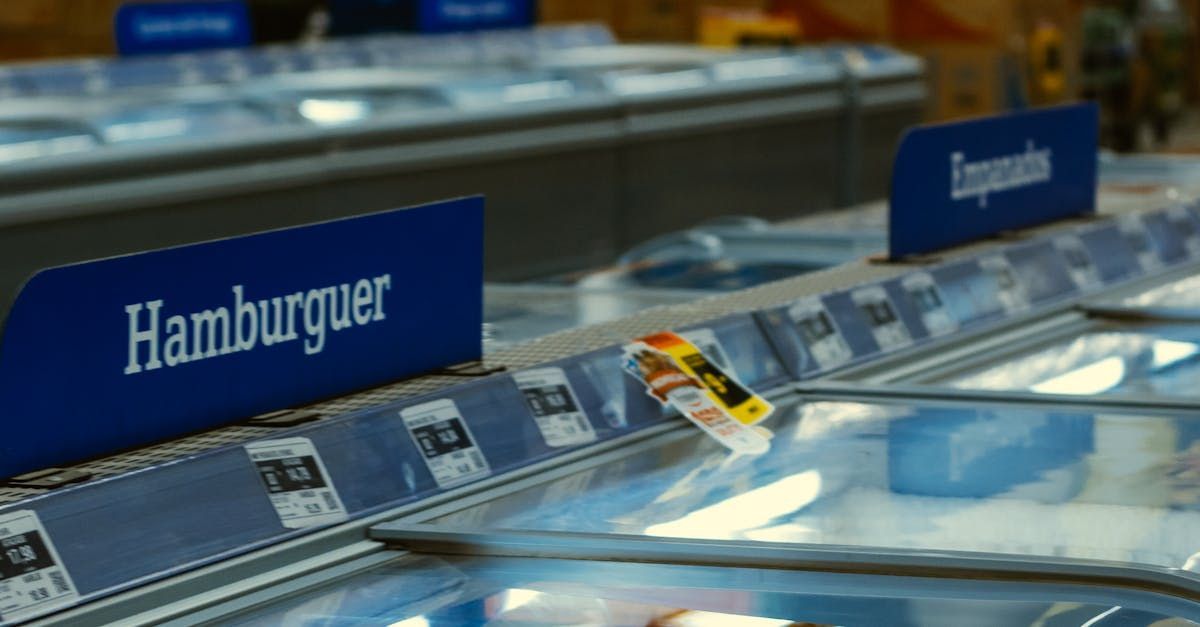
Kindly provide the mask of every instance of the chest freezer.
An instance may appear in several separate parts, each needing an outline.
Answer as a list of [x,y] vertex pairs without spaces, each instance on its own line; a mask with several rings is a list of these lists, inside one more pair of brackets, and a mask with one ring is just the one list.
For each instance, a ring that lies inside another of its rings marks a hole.
[[1194,570],[1200,526],[1200,477],[1193,468],[1200,452],[1200,427],[1189,416],[1147,415],[1111,410],[1050,409],[1030,406],[962,404],[943,401],[890,401],[814,400],[782,407],[766,426],[774,432],[768,454],[737,457],[700,432],[563,478],[551,484],[520,490],[443,517],[437,523],[483,529],[583,532],[666,538],[686,538],[1017,555],[1052,562],[1060,558],[1109,561],[1136,567],[1175,569],[1192,586],[1200,585]]
[[624,109],[626,133],[621,152],[625,225],[621,244],[626,247],[712,217],[734,213],[777,219],[835,205],[839,122],[843,106],[840,69],[817,55],[781,53],[731,54],[681,46],[616,45],[577,48],[546,53],[539,58],[540,67],[554,68],[603,88],[620,100]]
[[402,627],[588,625],[643,627],[783,627],[789,625],[851,625],[944,626],[974,624],[1065,627],[1091,623],[1121,607],[1125,620],[1143,624],[1184,619],[1189,608],[1140,598],[1134,594],[1106,588],[1080,603],[1080,592],[1060,584],[1015,584],[991,591],[978,584],[970,593],[952,581],[933,579],[919,590],[879,577],[806,573],[750,568],[688,567],[656,564],[417,554],[397,556],[367,570],[267,606],[222,618],[223,624],[242,626],[293,625],[398,625]]
[[1103,301],[1095,307],[1098,323],[1084,330],[1037,341],[1029,348],[1013,352],[975,367],[961,368],[954,375],[933,377],[935,382],[957,388],[970,389],[1031,391],[1050,394],[1194,398],[1200,385],[1200,315],[1194,289],[1200,282],[1200,278],[1192,276],[1114,301]]
[[653,239],[623,255],[613,267],[587,274],[576,280],[579,287],[612,289],[635,286],[660,289],[681,289],[707,291],[731,291],[795,276],[841,264],[881,250],[886,246],[882,235],[868,231],[844,231],[822,232],[766,225],[753,220],[748,222],[719,222]]

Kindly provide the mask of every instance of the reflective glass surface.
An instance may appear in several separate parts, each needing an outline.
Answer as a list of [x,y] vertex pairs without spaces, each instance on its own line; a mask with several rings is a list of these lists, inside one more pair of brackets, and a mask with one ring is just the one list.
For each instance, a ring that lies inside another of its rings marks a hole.
[[359,88],[341,88],[283,89],[267,98],[282,104],[290,114],[309,123],[321,126],[331,126],[360,122],[374,116],[431,110],[447,106],[445,100],[433,90],[409,88],[363,87]]
[[0,162],[6,162],[71,153],[89,150],[99,145],[98,138],[81,124],[65,122],[45,122],[7,123],[0,121]]
[[959,389],[1023,390],[1050,394],[1195,397],[1200,395],[1200,328],[1176,325],[1125,331],[1099,331],[1086,333],[1074,338],[1057,341],[1030,353],[958,375],[942,382]]
[[[241,616],[223,619],[222,624],[246,626],[287,625],[304,626],[389,625],[393,627],[615,625],[638,627],[782,627],[792,625],[1032,625],[1062,627],[1090,624],[1151,625],[1178,615],[1196,615],[1192,606],[1138,593],[1064,586],[978,583],[966,587],[952,581],[916,581],[897,578],[746,569],[514,558],[402,556],[382,565]],[[1190,622],[1164,622],[1162,627]]]
[[1181,280],[1169,283],[1122,300],[1120,304],[1139,307],[1165,307],[1200,308],[1200,276],[1193,276]]
[[769,453],[759,456],[734,456],[717,443],[699,434],[450,515],[439,521],[449,525],[510,529],[618,533],[635,535],[1003,553],[1037,557],[1089,558],[1173,568],[1192,568],[1200,540],[1200,422],[1191,418],[1043,410],[1012,406],[829,402],[781,408],[770,426],[775,432]]
[[265,128],[275,123],[277,119],[267,110],[239,100],[210,100],[187,102],[149,102],[120,106],[114,113],[98,116],[91,120],[107,143],[113,144],[169,140],[185,138],[204,138],[235,135]]

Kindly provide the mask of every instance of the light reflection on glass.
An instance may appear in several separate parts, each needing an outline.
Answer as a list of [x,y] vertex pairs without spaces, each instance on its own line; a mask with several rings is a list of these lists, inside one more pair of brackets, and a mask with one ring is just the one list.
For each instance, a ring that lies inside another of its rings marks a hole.
[[359,100],[307,98],[301,101],[299,105],[299,111],[302,116],[316,124],[329,125],[343,124],[358,121],[367,117],[369,113],[369,106],[364,102]]
[[1078,368],[1030,386],[1031,391],[1050,394],[1093,395],[1112,389],[1121,383],[1126,373],[1125,363],[1121,357],[1110,357],[1088,365]]
[[1156,340],[1152,346],[1152,367],[1157,370],[1165,368],[1196,355],[1200,350],[1196,344],[1172,340]]
[[430,621],[423,616],[416,616],[396,622],[390,624],[389,627],[430,627]]
[[140,141],[173,137],[185,134],[188,128],[188,121],[181,117],[156,120],[113,124],[102,129],[103,138],[108,142],[115,143],[129,141]]
[[821,474],[814,470],[809,470],[743,493],[695,511],[673,521],[652,525],[645,529],[645,535],[661,537],[679,537],[731,539],[740,536],[742,532],[760,527],[779,517],[795,512],[813,502],[821,495]]

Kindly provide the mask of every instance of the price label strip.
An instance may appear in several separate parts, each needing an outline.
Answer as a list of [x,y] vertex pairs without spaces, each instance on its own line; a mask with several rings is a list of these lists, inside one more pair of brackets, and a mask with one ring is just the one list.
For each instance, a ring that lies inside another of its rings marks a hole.
[[851,293],[851,299],[864,315],[874,338],[883,352],[888,352],[904,348],[911,345],[913,340],[907,328],[899,318],[885,290],[880,286],[871,286],[858,289]]
[[991,255],[980,260],[980,265],[984,272],[992,278],[996,287],[996,296],[1004,311],[1008,314],[1015,314],[1029,309],[1030,304],[1028,295],[1024,287],[1019,281],[1015,272],[1008,260],[1000,255]]
[[0,610],[0,621],[11,623],[29,619],[74,603],[80,595],[36,513],[31,510],[20,510],[0,516]]
[[1081,239],[1076,235],[1063,235],[1054,239],[1053,245],[1065,261],[1068,271],[1075,285],[1082,291],[1092,291],[1103,286],[1099,273],[1091,257]]
[[403,409],[400,414],[411,437],[421,452],[426,465],[439,487],[445,489],[489,476],[491,470],[456,405],[449,399],[441,399]]
[[915,309],[920,313],[922,322],[932,338],[954,333],[958,328],[958,323],[945,304],[945,300],[935,279],[927,272],[917,272],[905,276],[901,281],[901,285]]
[[1127,215],[1118,220],[1118,227],[1124,239],[1136,257],[1138,264],[1144,272],[1151,272],[1162,267],[1162,262],[1150,242],[1144,225],[1137,215]]
[[513,375],[514,380],[521,391],[546,444],[552,447],[561,447],[585,444],[595,441],[597,436],[589,420],[577,398],[562,368],[542,368],[519,372]]
[[675,333],[665,332],[640,338],[624,346],[623,363],[624,370],[647,386],[647,393],[665,405],[671,406],[721,444],[738,453],[761,454],[769,450],[769,432],[752,427],[775,411],[773,405],[747,388],[703,354],[695,345]]
[[340,522],[347,518],[347,511],[316,448],[308,438],[298,437],[256,442],[245,445],[248,456],[256,468],[283,526],[294,529]]
[[1185,206],[1175,206],[1168,210],[1166,216],[1175,231],[1183,240],[1189,257],[1194,258],[1200,256],[1200,232],[1198,232],[1190,211]]
[[801,299],[789,307],[788,314],[800,332],[803,342],[821,370],[828,370],[842,365],[849,361],[853,355],[833,318],[828,312],[818,296]]

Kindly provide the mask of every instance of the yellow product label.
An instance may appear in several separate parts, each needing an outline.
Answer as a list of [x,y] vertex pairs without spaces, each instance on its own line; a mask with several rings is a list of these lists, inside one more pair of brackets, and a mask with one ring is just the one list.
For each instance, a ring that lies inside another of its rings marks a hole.
[[665,376],[670,373],[648,373],[646,381],[654,387],[654,381],[661,381],[665,387],[672,389],[685,379],[697,383],[714,404],[740,423],[747,425],[753,425],[768,417],[774,410],[773,405],[749,389],[734,377],[715,364],[693,344],[675,333],[665,332],[640,338],[639,341],[669,356],[673,364],[683,376]]

